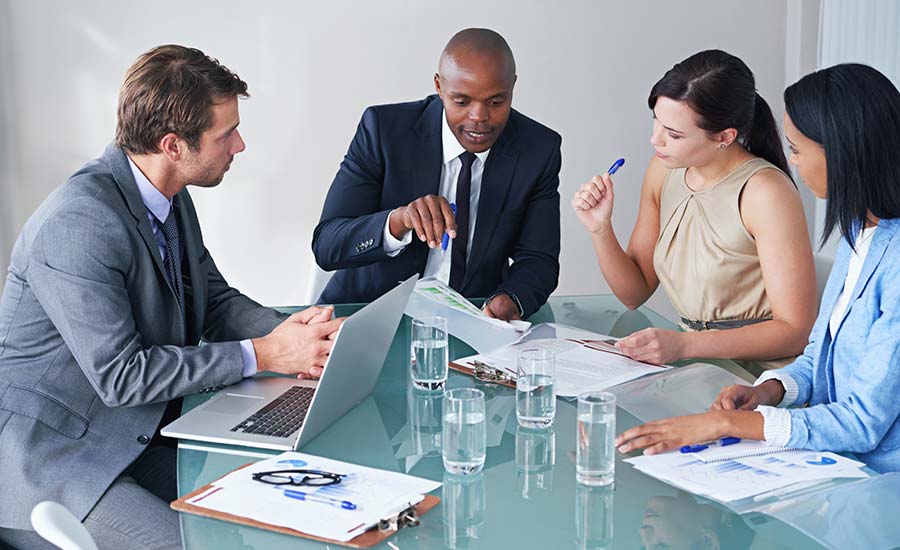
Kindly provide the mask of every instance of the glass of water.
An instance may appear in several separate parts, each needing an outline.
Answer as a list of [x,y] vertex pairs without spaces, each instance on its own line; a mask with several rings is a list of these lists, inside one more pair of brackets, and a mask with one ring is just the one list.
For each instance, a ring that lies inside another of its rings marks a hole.
[[614,442],[616,426],[616,396],[608,392],[589,392],[578,396],[577,403],[577,445],[576,476],[577,482],[592,486],[610,485],[614,481],[615,453]]
[[485,403],[483,391],[471,388],[455,388],[445,392],[443,406],[442,456],[445,469],[452,474],[474,474],[480,472],[484,466],[486,451]]
[[415,386],[427,390],[437,390],[443,388],[448,375],[448,342],[447,321],[444,317],[433,316],[413,319],[411,327],[411,370],[412,380]]
[[545,349],[526,349],[519,353],[517,374],[516,409],[518,424],[526,428],[541,428],[549,426],[553,423],[556,411],[556,395],[554,381],[555,355],[552,351]]

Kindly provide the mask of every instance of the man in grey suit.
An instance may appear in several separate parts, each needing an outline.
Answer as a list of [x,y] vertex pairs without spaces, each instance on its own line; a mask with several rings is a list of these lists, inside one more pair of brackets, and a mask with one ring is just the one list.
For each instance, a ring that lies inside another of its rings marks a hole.
[[0,504],[0,541],[24,548],[42,547],[43,543],[30,529],[29,514],[35,503],[48,499],[60,502],[82,520],[101,548],[180,548],[178,516],[166,504],[176,498],[174,450],[155,438],[166,414],[177,413],[178,397],[193,393],[213,391],[264,370],[304,377],[320,376],[340,322],[329,308],[312,308],[289,317],[255,303],[227,285],[205,246],[187,186],[215,187],[245,144],[238,130],[238,98],[247,96],[247,86],[237,75],[196,49],[163,45],[142,55],[127,72],[119,99],[116,141],[97,159],[88,163],[46,199],[26,224],[17,240],[0,306]]

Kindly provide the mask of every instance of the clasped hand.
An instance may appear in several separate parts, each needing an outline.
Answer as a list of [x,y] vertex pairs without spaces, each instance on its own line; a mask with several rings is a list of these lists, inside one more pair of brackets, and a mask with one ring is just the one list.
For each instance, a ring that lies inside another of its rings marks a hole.
[[254,339],[253,343],[257,358],[258,370],[294,375],[301,379],[316,378],[320,377],[332,349],[338,330],[345,318],[331,319],[334,312],[333,307],[312,306],[290,316],[265,337]]

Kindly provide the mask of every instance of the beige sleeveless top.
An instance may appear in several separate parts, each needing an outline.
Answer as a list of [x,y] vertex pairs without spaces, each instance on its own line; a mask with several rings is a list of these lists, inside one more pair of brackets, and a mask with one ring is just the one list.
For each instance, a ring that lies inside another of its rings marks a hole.
[[[767,296],[754,240],[743,224],[739,208],[739,197],[748,180],[761,169],[779,169],[761,157],[746,161],[713,186],[699,192],[692,191],[685,182],[685,167],[669,171],[664,182],[660,199],[660,234],[654,250],[654,268],[662,287],[679,315],[690,320],[705,321],[744,320],[772,318],[772,310]],[[762,370],[784,366],[793,358],[760,362],[739,361],[743,366],[756,375]]]

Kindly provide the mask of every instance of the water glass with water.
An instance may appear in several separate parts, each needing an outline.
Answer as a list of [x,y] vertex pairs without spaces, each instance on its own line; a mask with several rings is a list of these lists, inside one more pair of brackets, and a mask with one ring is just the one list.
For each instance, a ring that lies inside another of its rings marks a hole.
[[448,376],[448,340],[447,321],[444,317],[433,316],[413,319],[411,326],[411,375],[414,385],[422,389],[431,390],[442,389]]
[[526,349],[519,353],[517,374],[516,409],[517,419],[520,426],[528,428],[541,428],[549,426],[553,423],[556,411],[556,396],[554,380],[555,356],[552,351],[545,349]]
[[443,405],[442,456],[445,469],[452,474],[468,475],[480,472],[484,466],[486,451],[485,403],[483,391],[471,388],[455,388],[445,392]]
[[614,481],[615,456],[616,396],[607,392],[589,392],[578,396],[577,403],[577,444],[576,477],[579,483],[594,486],[608,485]]

